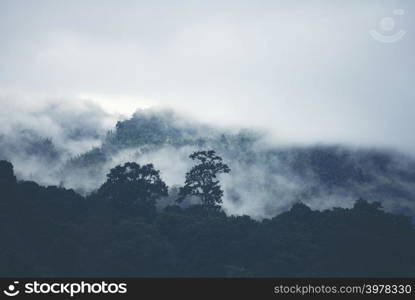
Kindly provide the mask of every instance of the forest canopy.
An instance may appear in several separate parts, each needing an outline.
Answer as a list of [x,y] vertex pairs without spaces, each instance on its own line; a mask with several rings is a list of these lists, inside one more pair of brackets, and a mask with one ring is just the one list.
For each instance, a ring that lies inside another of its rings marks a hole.
[[168,189],[159,172],[153,165],[139,165],[133,162],[114,167],[108,174],[107,180],[96,192],[84,197],[71,190],[55,186],[43,187],[34,182],[16,180],[11,162],[0,161],[0,233],[5,241],[0,248],[0,276],[120,276],[143,277],[222,277],[371,276],[413,276],[415,269],[415,231],[409,217],[383,211],[380,204],[359,199],[351,209],[337,208],[321,211],[313,210],[299,201],[287,211],[269,219],[255,220],[248,216],[227,215],[220,209],[209,209],[210,202],[202,202],[196,205],[184,206],[179,203],[156,209],[156,202],[167,195]]

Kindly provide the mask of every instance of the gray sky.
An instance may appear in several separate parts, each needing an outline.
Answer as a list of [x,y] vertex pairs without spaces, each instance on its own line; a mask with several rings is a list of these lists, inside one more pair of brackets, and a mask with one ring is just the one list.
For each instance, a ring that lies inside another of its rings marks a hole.
[[[346,143],[356,145],[390,147],[415,154],[414,118],[415,108],[415,1],[371,0],[234,1],[198,0],[176,1],[40,1],[0,0],[0,101],[7,106],[23,98],[37,104],[45,99],[63,101],[79,98],[95,100],[110,112],[131,114],[136,107],[167,106],[204,121],[224,125],[255,126],[269,129],[277,141],[297,143]],[[381,38],[395,35],[404,29],[407,33],[395,43],[385,43],[374,38],[368,33],[376,29]]]

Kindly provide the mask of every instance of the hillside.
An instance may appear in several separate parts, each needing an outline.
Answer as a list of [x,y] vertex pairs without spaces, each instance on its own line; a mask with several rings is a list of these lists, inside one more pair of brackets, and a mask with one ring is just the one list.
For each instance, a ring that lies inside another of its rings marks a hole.
[[233,170],[232,176],[224,179],[225,193],[225,209],[232,213],[245,214],[260,217],[271,217],[289,207],[299,200],[317,209],[325,209],[335,206],[350,207],[355,200],[361,197],[373,201],[380,201],[387,210],[396,212],[415,213],[415,161],[398,153],[369,149],[354,149],[339,145],[321,145],[297,147],[276,144],[267,141],[265,136],[252,130],[243,130],[230,132],[189,122],[179,118],[171,112],[148,112],[142,111],[135,114],[131,119],[117,123],[115,130],[108,133],[101,146],[72,159],[67,166],[73,173],[67,177],[69,183],[73,174],[96,179],[95,186],[99,185],[104,179],[103,175],[111,167],[124,161],[135,160],[142,162],[154,162],[170,185],[179,185],[183,181],[182,177],[189,163],[187,157],[190,152],[199,149],[215,149],[229,164]]
[[[173,188],[182,184],[185,172],[190,168],[189,153],[199,149],[214,149],[226,160],[233,171],[231,176],[222,179],[225,192],[224,209],[227,213],[240,215],[247,214],[256,218],[272,217],[286,210],[300,200],[314,209],[327,209],[335,206],[350,208],[356,199],[363,198],[369,201],[380,201],[387,211],[404,213],[415,216],[415,161],[400,153],[377,149],[361,149],[338,145],[288,146],[268,141],[265,134],[250,130],[227,130],[206,125],[181,117],[170,111],[143,110],[135,113],[132,118],[117,123],[115,128],[102,135],[102,129],[96,130],[89,128],[88,134],[76,135],[83,130],[75,127],[68,136],[66,144],[61,143],[52,137],[32,134],[26,134],[16,141],[3,136],[2,144],[6,146],[0,153],[0,159],[5,159],[15,163],[16,173],[23,179],[32,179],[44,184],[54,184],[72,188],[85,195],[98,188],[105,180],[105,175],[113,166],[129,161],[136,161],[140,163],[153,163],[160,170],[165,181]],[[82,138],[100,140],[89,150],[77,154],[64,147],[75,140],[77,144],[86,144]],[[165,199],[163,206],[171,203],[170,199]]]
[[258,221],[246,216],[227,216],[221,210],[211,211],[202,205],[191,205],[186,208],[173,205],[157,211],[154,202],[148,202],[146,189],[136,189],[137,184],[108,179],[98,192],[84,198],[71,190],[54,186],[45,187],[29,181],[17,181],[10,163],[0,160],[0,233],[6,241],[0,249],[0,277],[120,277],[307,277],[412,277],[415,270],[415,231],[408,217],[383,212],[378,202],[370,203],[363,200],[356,201],[350,209],[336,208],[316,212],[301,202],[296,204],[287,211],[272,218]]

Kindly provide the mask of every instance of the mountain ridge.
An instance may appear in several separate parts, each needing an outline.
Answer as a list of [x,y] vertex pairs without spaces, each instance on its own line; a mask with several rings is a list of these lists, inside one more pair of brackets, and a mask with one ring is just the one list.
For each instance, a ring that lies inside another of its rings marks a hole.
[[[268,141],[265,134],[251,130],[244,129],[229,131],[188,120],[170,111],[139,110],[131,118],[117,122],[116,127],[101,138],[101,144],[85,152],[61,161],[56,153],[52,158],[58,161],[53,176],[61,184],[85,194],[95,190],[105,179],[105,174],[115,165],[128,161],[137,161],[143,163],[154,162],[170,186],[175,187],[182,183],[184,174],[189,168],[191,163],[187,156],[193,151],[201,149],[213,149],[219,153],[230,166],[233,171],[229,177],[223,179],[225,193],[224,210],[231,214],[247,214],[257,218],[270,217],[283,211],[298,201],[302,201],[314,209],[327,209],[335,206],[350,207],[356,199],[363,198],[369,201],[380,201],[386,210],[415,215],[415,161],[401,153],[367,148],[356,149],[341,145],[321,145],[299,146],[275,145]],[[46,145],[51,149],[56,149],[52,140],[45,136]],[[13,160],[3,154],[3,159]],[[50,155],[45,150],[44,155]]]

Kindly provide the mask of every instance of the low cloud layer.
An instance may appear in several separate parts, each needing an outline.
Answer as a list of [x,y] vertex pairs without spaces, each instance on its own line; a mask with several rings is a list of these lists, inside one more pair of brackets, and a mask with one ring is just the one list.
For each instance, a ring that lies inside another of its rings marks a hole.
[[362,197],[370,201],[381,201],[386,210],[415,214],[415,185],[415,161],[397,152],[351,147],[347,145],[311,145],[303,146],[275,143],[268,135],[250,130],[232,129],[204,124],[171,111],[149,109],[137,111],[133,118],[125,120],[115,126],[120,116],[108,114],[94,104],[81,101],[48,101],[31,107],[20,105],[25,101],[14,99],[13,104],[2,110],[0,129],[0,158],[12,161],[19,180],[32,180],[45,185],[62,185],[84,194],[91,193],[104,183],[109,170],[117,165],[132,161],[142,164],[153,163],[161,172],[161,177],[170,187],[170,198],[160,200],[159,206],[163,206],[174,203],[178,187],[183,184],[186,172],[190,170],[194,162],[188,157],[192,152],[202,149],[215,149],[232,169],[231,173],[220,176],[224,192],[223,209],[229,214],[243,215],[247,214],[255,218],[271,217],[290,208],[294,203],[301,201],[315,209],[352,206],[355,200]]
[[[415,94],[412,81],[415,75],[415,2],[408,0],[378,0],[368,1],[318,0],[302,1],[280,0],[145,1],[51,0],[28,1],[2,0],[0,6],[0,158],[12,160],[20,179],[35,180],[43,184],[62,184],[86,194],[101,185],[109,168],[130,160],[154,163],[170,187],[180,184],[192,162],[186,157],[198,147],[190,143],[178,148],[168,143],[152,150],[141,146],[114,145],[107,141],[117,121],[130,118],[137,108],[152,108],[160,120],[193,136],[208,137],[207,146],[219,150],[233,170],[232,176],[224,176],[225,198],[224,207],[227,212],[261,217],[274,215],[302,198],[314,208],[351,205],[358,195],[374,200],[379,196],[388,209],[413,210],[413,163],[398,152],[415,158],[414,120]],[[331,178],[324,178],[324,170],[312,167],[296,170],[297,161],[305,160],[304,165],[322,165],[331,158],[336,166],[338,157],[342,163],[346,161],[344,173],[359,176],[362,167],[362,181],[347,182],[346,186],[329,187]],[[241,127],[268,133],[249,146],[254,156],[244,156],[247,149],[232,149],[219,142],[222,133],[235,137]],[[372,29],[385,36],[392,36],[402,30],[406,33],[394,43],[385,43],[369,34]],[[340,150],[327,150],[330,157],[321,161],[315,145],[341,145]],[[185,117],[176,118],[159,112],[167,107]],[[91,157],[101,159],[98,165],[88,164]],[[362,148],[379,150],[368,154]]]
[[[276,141],[305,144],[319,142],[395,148],[410,153],[415,153],[415,142],[412,131],[414,125],[415,95],[413,84],[415,65],[414,47],[415,43],[415,4],[409,0],[342,1],[322,0],[300,1],[279,0],[245,1],[121,1],[17,1],[3,0],[0,4],[0,98],[2,106],[12,96],[25,97],[34,102],[46,98],[66,98],[69,103],[78,97],[96,101],[108,111],[131,115],[137,107],[159,106],[169,107],[215,125],[264,128],[271,131]],[[383,43],[369,36],[369,30],[376,30],[387,37],[405,29],[406,35],[395,43]],[[402,9],[404,14],[394,14],[394,9]]]
[[96,105],[87,101],[70,99],[34,101],[20,98],[10,98],[0,97],[3,104],[0,113],[0,159],[8,159],[14,162],[19,177],[28,180],[32,179],[44,184],[59,184],[59,178],[55,175],[65,161],[89,150],[95,146],[99,146],[107,131],[113,127],[118,117],[117,115],[110,115]]

